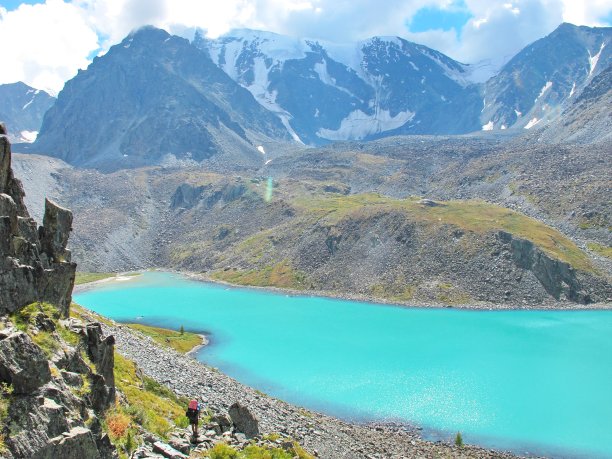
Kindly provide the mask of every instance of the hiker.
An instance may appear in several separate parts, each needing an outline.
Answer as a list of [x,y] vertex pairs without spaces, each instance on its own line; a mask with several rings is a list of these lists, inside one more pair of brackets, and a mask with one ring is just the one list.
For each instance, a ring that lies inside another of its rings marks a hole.
[[186,416],[189,420],[192,430],[192,434],[193,438],[198,439],[198,426],[200,411],[200,405],[197,400],[193,399],[189,403],[187,411]]

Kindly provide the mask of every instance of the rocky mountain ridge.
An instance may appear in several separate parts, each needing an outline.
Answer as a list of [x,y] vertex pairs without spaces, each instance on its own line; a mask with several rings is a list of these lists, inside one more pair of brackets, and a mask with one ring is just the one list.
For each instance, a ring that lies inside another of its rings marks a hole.
[[46,112],[55,102],[55,98],[48,94],[44,91],[33,88],[21,82],[9,84],[0,84],[0,122],[5,123],[5,126],[10,126],[11,130],[7,134],[10,141],[14,143],[19,142],[31,143],[35,140],[42,123],[43,117]]
[[469,72],[465,66],[432,49],[395,37],[376,37],[354,44],[341,45],[288,37],[270,33],[250,30],[236,30],[215,40],[207,40],[197,34],[193,44],[207,51],[215,63],[243,87],[247,88],[262,105],[278,115],[296,140],[315,145],[328,141],[370,138],[395,133],[467,132],[479,129],[464,112],[472,104],[475,111],[471,119],[475,121],[479,103],[469,103],[470,98],[479,98],[476,90],[465,96],[465,87],[469,85]]
[[46,113],[39,135],[31,150],[55,156],[75,165],[113,169],[142,166],[152,163],[175,160],[199,161],[224,152],[231,156],[228,161],[252,164],[261,158],[256,148],[261,139],[289,140],[289,136],[278,119],[258,104],[246,90],[237,85],[210,61],[206,55],[183,39],[151,27],[146,27],[131,34],[121,43],[112,47],[103,57],[95,58],[93,63],[65,85],[53,107]]
[[361,43],[344,45],[287,37],[265,32],[240,29],[213,40],[207,40],[197,34],[193,44],[209,51],[214,62],[236,81],[249,90],[261,104],[278,114],[286,125],[307,144],[319,144],[327,140],[360,140],[400,134],[451,134],[517,128],[529,129],[544,121],[553,119],[571,99],[577,97],[590,80],[611,63],[610,48],[612,28],[578,27],[565,23],[548,36],[528,46],[509,61],[499,72],[483,84],[475,78],[472,66],[459,63],[436,51],[396,37],[374,37]]
[[[149,26],[133,33],[69,82],[45,116],[38,140],[31,146],[22,146],[20,151],[45,154],[64,159],[72,165],[110,170],[179,161],[197,163],[213,156],[242,168],[262,164],[262,150],[292,150],[289,142],[319,145],[335,141],[366,140],[405,134],[455,135],[481,131],[521,136],[556,119],[611,62],[612,28],[591,28],[562,24],[557,30],[521,51],[485,84],[472,80],[473,69],[429,48],[395,37],[376,37],[350,46],[289,38],[265,32],[241,30],[210,41],[197,34],[192,43]],[[552,143],[567,139],[553,130],[541,140]]]

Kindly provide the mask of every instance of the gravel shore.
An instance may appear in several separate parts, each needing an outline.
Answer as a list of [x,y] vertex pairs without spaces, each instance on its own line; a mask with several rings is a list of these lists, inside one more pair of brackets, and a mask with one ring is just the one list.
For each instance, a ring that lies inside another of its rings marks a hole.
[[302,444],[306,449],[322,458],[336,459],[377,458],[428,458],[447,457],[470,458],[504,458],[517,457],[512,454],[471,446],[457,447],[448,443],[431,442],[421,439],[417,429],[391,424],[360,424],[348,422],[292,405],[266,395],[231,378],[195,360],[192,356],[182,355],[172,350],[159,347],[150,338],[119,324],[109,322],[102,324],[105,334],[113,334],[116,339],[116,348],[119,353],[135,361],[146,375],[166,385],[180,395],[197,396],[202,397],[208,407],[215,411],[226,412],[231,404],[238,401],[247,406],[259,420],[261,430],[263,434],[275,432],[291,436]]

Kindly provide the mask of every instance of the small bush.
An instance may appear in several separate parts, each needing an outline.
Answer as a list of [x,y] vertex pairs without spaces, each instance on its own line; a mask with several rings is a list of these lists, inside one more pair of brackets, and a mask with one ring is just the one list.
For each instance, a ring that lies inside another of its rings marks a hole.
[[238,459],[238,452],[233,448],[224,443],[217,443],[208,453],[210,459]]
[[129,416],[122,411],[114,410],[106,415],[105,421],[109,435],[113,439],[119,439],[125,436],[131,424],[131,420]]
[[460,432],[457,432],[456,436],[455,437],[455,445],[458,447],[463,447],[464,443],[463,442],[462,436]]

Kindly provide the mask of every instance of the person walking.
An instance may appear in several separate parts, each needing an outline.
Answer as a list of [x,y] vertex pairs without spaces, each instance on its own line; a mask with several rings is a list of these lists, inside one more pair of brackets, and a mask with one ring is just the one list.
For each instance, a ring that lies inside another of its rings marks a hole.
[[186,416],[189,420],[191,426],[192,432],[192,438],[196,440],[198,439],[198,428],[199,418],[201,406],[196,399],[192,399],[189,403],[187,411]]

